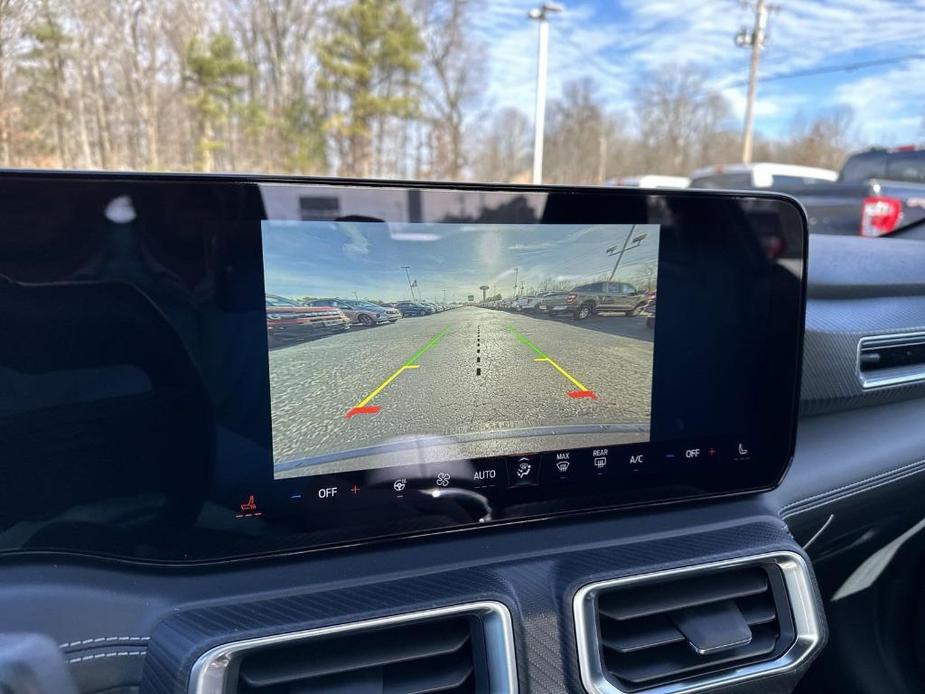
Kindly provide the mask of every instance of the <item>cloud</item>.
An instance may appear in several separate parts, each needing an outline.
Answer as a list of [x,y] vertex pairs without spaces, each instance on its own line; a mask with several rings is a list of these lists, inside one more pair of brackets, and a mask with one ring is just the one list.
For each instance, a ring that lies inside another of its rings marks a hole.
[[925,83],[922,79],[922,73],[925,68],[925,59],[908,62],[904,65],[887,70],[873,76],[867,76],[841,86],[834,91],[837,102],[852,108],[856,114],[865,114],[858,121],[865,139],[886,145],[894,145],[916,139],[924,122],[925,112]]
[[[753,14],[730,0],[623,0],[618,4],[603,0],[568,3],[565,13],[550,18],[549,100],[559,97],[563,83],[590,75],[598,83],[600,95],[611,110],[631,112],[635,89],[646,72],[669,69],[678,64],[696,65],[709,75],[709,85],[725,94],[738,121],[742,119],[749,52],[734,46],[735,32],[753,22]],[[760,75],[765,78],[804,70],[919,52],[925,0],[821,0],[808,3],[787,3],[769,19],[767,44],[761,58]],[[908,63],[887,69],[845,72],[760,83],[756,112],[756,130],[772,136],[784,133],[797,112],[806,117],[846,104],[851,105],[865,134],[889,124],[891,116],[898,111],[901,122],[896,138],[907,140],[919,130],[911,119],[911,110],[922,111],[921,64]],[[486,100],[493,107],[516,107],[531,116],[535,90],[537,25],[526,18],[523,7],[490,0],[474,24],[476,35],[487,47],[490,68]],[[885,98],[863,98],[875,92]],[[887,115],[884,104],[891,104]]]
[[551,242],[544,242],[542,243],[518,243],[508,246],[508,250],[513,251],[525,252],[532,251],[538,251],[547,249],[555,245]]
[[369,241],[356,225],[349,223],[345,223],[337,226],[344,234],[348,238],[348,242],[343,245],[343,250],[346,255],[354,257],[359,256],[366,256],[369,252]]

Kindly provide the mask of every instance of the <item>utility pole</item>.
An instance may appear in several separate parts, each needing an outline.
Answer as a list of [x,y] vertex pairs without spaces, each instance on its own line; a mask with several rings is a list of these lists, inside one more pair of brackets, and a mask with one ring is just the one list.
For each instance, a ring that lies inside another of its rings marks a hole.
[[564,11],[564,6],[550,2],[544,2],[540,7],[532,9],[528,14],[528,18],[539,22],[535,115],[532,183],[537,184],[542,183],[546,90],[547,67],[548,57],[548,39],[549,33],[548,16],[552,13],[558,13]]
[[412,282],[410,276],[410,272],[411,266],[404,265],[400,267],[405,270],[406,278],[408,282],[409,288],[411,295],[411,301],[415,301],[415,299]]
[[[766,4],[765,0],[755,0],[754,6],[755,12],[755,19],[753,29],[749,32],[744,26],[738,33],[735,38],[736,45],[740,47],[751,47],[751,54],[745,111],[742,142],[742,163],[750,163],[752,158],[753,144],[753,123],[757,76],[761,52],[763,50],[769,13],[781,9],[776,5]],[[743,0],[743,7],[751,7],[753,3]]]
[[518,280],[519,268],[515,267],[515,275],[513,291],[514,291],[514,298],[518,297],[517,296]]

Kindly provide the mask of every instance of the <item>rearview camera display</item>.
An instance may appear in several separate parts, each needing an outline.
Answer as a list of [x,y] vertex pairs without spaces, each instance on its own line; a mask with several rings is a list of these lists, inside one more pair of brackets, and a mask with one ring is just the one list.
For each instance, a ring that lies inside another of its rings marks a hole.
[[649,442],[659,238],[659,225],[526,225],[264,221],[262,235],[275,478],[334,473],[449,458],[505,455],[567,447]]

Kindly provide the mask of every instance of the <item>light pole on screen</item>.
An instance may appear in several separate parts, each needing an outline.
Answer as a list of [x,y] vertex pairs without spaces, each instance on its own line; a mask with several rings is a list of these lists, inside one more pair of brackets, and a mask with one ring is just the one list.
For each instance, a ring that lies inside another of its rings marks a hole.
[[537,21],[539,25],[539,39],[537,65],[536,100],[535,107],[533,168],[532,183],[537,184],[542,183],[546,88],[549,31],[548,16],[553,13],[559,13],[564,11],[564,7],[559,4],[545,1],[540,7],[530,10],[527,15],[529,19]]
[[[619,265],[627,251],[637,248],[648,235],[643,233],[634,237],[633,235],[636,229],[636,225],[632,225],[627,234],[621,249],[617,252],[617,246],[613,246],[605,250],[608,256],[616,256],[616,261],[608,281],[612,281]],[[632,239],[632,245],[629,244]]]
[[404,265],[400,268],[404,269],[408,283],[411,296],[411,300],[414,301],[415,299],[412,282],[410,276],[410,272],[411,266],[407,265]]

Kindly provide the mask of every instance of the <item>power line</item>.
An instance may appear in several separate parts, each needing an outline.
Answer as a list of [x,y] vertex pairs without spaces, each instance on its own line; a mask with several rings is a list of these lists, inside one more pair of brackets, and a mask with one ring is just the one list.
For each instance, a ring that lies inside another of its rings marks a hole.
[[[758,78],[757,82],[766,82],[790,79],[823,74],[867,68],[919,59],[925,59],[925,53],[912,53],[887,58],[825,66],[801,70]],[[726,84],[724,88],[730,88],[744,86],[748,83],[746,79]]]

